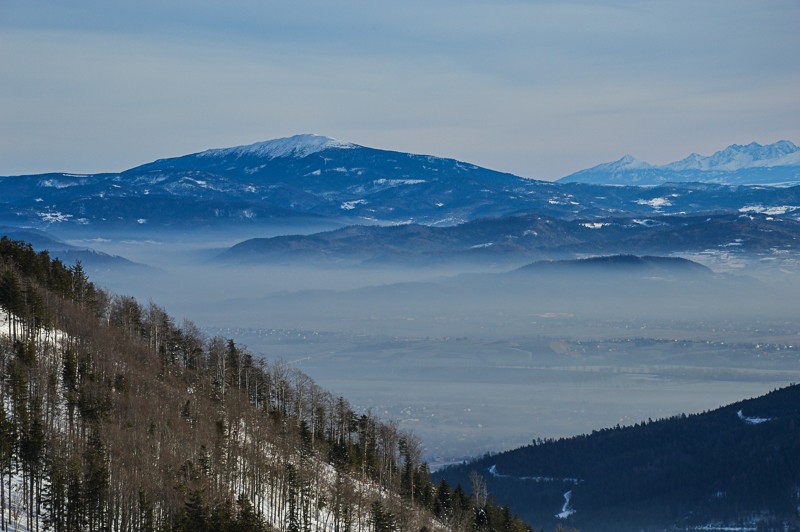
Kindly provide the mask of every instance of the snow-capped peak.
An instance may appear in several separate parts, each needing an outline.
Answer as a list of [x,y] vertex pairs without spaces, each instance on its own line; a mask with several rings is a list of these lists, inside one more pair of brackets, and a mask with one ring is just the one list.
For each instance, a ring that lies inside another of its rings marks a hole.
[[647,163],[639,160],[629,154],[627,154],[617,160],[609,163],[601,164],[594,168],[598,170],[602,169],[605,170],[629,170],[649,168],[651,166]]
[[673,170],[706,170],[733,171],[745,168],[775,166],[783,164],[795,164],[796,154],[800,149],[789,140],[782,140],[765,146],[755,142],[745,145],[734,144],[707,157],[701,156],[695,153],[682,160],[664,166],[663,168]]
[[303,158],[314,153],[333,148],[346,149],[357,148],[357,145],[328,137],[314,134],[302,134],[289,137],[270,140],[249,145],[218,149],[212,149],[196,154],[200,157],[248,156],[252,156],[270,159],[290,157],[295,158]]
[[697,153],[693,153],[683,159],[666,165],[662,168],[673,170],[702,169],[704,169],[704,161],[706,158]]

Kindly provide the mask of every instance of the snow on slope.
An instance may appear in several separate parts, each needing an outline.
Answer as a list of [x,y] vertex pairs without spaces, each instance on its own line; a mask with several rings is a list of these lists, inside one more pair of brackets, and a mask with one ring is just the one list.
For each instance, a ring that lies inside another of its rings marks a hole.
[[570,507],[570,501],[572,496],[572,492],[571,490],[564,493],[564,497],[565,501],[560,513],[556,514],[556,517],[560,519],[565,519],[574,514],[576,510]]
[[502,474],[498,472],[496,465],[492,465],[487,471],[494,477],[499,478],[513,478],[519,480],[523,480],[537,482],[558,482],[571,483],[576,485],[582,482],[582,479],[567,477],[563,477],[528,476],[516,477],[510,475]]
[[748,424],[759,424],[773,420],[771,418],[749,417],[744,415],[743,410],[739,410],[737,413],[737,417],[741,420]]
[[[387,492],[374,483],[349,475],[339,476],[333,466],[315,454],[301,460],[297,455],[294,465],[298,466],[299,475],[304,476],[304,487],[310,500],[309,524],[313,530],[320,532],[336,532],[335,506],[328,503],[333,489],[356,495],[358,500],[377,500],[395,505],[403,504],[398,495]],[[9,532],[38,532],[44,530],[48,511],[43,505],[29,523],[27,516],[23,477],[20,471],[12,471],[10,476],[6,473],[0,479],[7,490],[5,504],[0,510],[0,528]],[[284,495],[273,493],[271,487],[267,486],[251,494],[253,506],[258,510],[270,529],[281,530],[286,529],[289,517],[286,513],[287,506],[281,502],[273,504]],[[257,450],[266,457],[278,459],[273,445],[259,438],[258,434],[249,432],[247,424],[241,419],[228,420],[237,425],[237,430],[230,431],[229,437],[232,444]],[[41,329],[37,342],[44,357],[57,357],[51,364],[61,365],[61,344],[67,337],[65,331]],[[252,487],[245,484],[246,472],[251,469],[246,460],[242,459],[232,465],[235,471],[231,476],[231,493],[251,493]],[[351,532],[369,532],[373,529],[371,516],[365,507],[351,515]],[[56,430],[66,432],[68,421],[66,399],[61,396],[54,410]],[[0,339],[10,338],[13,315],[0,306]],[[423,521],[424,509],[414,507],[407,510],[412,522]],[[447,532],[447,526],[437,520],[428,523],[432,532]],[[55,387],[60,390],[63,385],[63,376],[59,371]],[[45,476],[42,489],[47,490],[49,483]],[[189,396],[195,392],[190,386],[186,391]],[[13,409],[8,409],[7,414],[13,416]]]
[[651,168],[651,165],[643,161],[637,159],[631,155],[627,154],[615,161],[598,165],[589,169],[589,171],[612,171],[633,170],[637,170]]
[[249,145],[218,149],[210,149],[197,154],[198,157],[252,156],[270,159],[283,158],[303,158],[314,153],[333,148],[344,149],[350,149],[358,147],[354,144],[341,141],[329,137],[313,134],[302,134],[293,136],[261,142]]

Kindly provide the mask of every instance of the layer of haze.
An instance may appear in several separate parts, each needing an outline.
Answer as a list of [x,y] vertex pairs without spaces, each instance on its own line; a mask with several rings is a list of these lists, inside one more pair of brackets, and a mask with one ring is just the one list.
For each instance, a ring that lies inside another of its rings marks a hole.
[[207,238],[193,242],[171,240],[162,235],[157,240],[93,241],[94,247],[159,267],[161,272],[92,272],[94,278],[113,290],[162,305],[179,320],[190,318],[208,334],[230,337],[270,360],[281,359],[305,372],[330,391],[348,398],[358,409],[396,420],[422,437],[428,458],[435,465],[530,443],[531,439],[571,435],[686,412],[698,412],[759,394],[800,379],[800,322],[796,313],[800,286],[796,263],[732,260],[728,254],[701,257],[721,273],[687,277],[619,275],[589,273],[524,276],[478,273],[481,268],[464,263],[438,268],[318,268],[310,266],[218,266],[207,261],[216,248],[232,242]]
[[791,0],[748,0],[695,2],[583,1],[409,1],[400,3],[299,1],[283,2],[230,1],[110,2],[79,0],[68,2],[4,0],[0,5],[0,175],[54,171],[77,172],[117,171],[159,158],[307,132],[328,135],[367,146],[452,157],[524,176],[551,179],[629,153],[656,164],[677,160],[694,151],[707,155],[730,144],[800,139],[800,31],[800,4]]

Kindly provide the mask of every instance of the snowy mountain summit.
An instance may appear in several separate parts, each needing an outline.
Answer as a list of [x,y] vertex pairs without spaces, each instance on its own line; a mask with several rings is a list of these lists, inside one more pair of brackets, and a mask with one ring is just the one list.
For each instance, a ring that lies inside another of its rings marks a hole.
[[590,170],[600,171],[599,170],[613,171],[630,170],[637,170],[651,167],[651,165],[643,161],[639,160],[629,154],[627,154],[617,160],[609,163],[605,163],[594,167]]
[[790,141],[782,140],[772,144],[762,145],[755,142],[744,145],[734,144],[709,156],[693,153],[681,160],[660,166],[652,166],[627,155],[616,161],[595,166],[564,177],[559,181],[598,184],[636,185],[656,185],[668,182],[694,182],[728,184],[791,185],[800,184],[800,148]]
[[250,156],[268,159],[285,158],[303,158],[321,151],[334,148],[343,149],[352,149],[360,146],[321,135],[311,134],[298,134],[290,137],[275,139],[243,146],[217,149],[211,149],[198,153],[197,157],[209,157]]
[[800,148],[790,141],[782,140],[773,144],[763,145],[753,142],[747,145],[734,144],[707,157],[694,153],[682,160],[665,165],[664,168],[675,170],[704,170],[733,171],[756,167],[769,167],[787,165],[796,165],[800,163]]

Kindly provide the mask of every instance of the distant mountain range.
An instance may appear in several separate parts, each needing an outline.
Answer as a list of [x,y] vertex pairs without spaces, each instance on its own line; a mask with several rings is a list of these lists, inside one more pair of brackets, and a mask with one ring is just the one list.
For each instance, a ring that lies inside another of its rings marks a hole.
[[[450,159],[369,148],[317,135],[299,135],[245,146],[208,150],[175,158],[161,159],[120,173],[86,174],[59,173],[0,177],[0,223],[80,233],[117,230],[151,233],[158,229],[208,229],[214,227],[262,227],[281,221],[298,226],[304,221],[329,225],[417,223],[434,226],[450,226],[482,218],[534,213],[563,220],[671,214],[760,212],[789,217],[800,208],[800,188],[748,187],[713,184],[680,183],[651,187],[613,187],[572,182],[641,184],[681,179],[663,179],[664,171],[629,158],[570,176],[557,183],[533,180]],[[668,169],[671,173],[700,172],[718,182],[740,182],[741,172],[761,171],[788,181],[789,169],[796,174],[799,154],[793,144],[785,142],[769,146],[734,146],[709,158],[690,157]]]
[[654,166],[627,155],[614,162],[606,163],[574,173],[559,180],[562,183],[575,183],[633,185],[657,185],[667,183],[711,183],[735,185],[800,185],[800,149],[790,141],[782,140],[772,144],[764,145],[753,142],[747,145],[734,144],[707,157],[694,153],[681,160],[661,166]]
[[800,250],[800,221],[754,213],[750,214],[682,215],[636,218],[605,218],[594,221],[565,220],[537,215],[521,215],[478,220],[450,227],[433,227],[415,224],[392,226],[355,226],[309,235],[296,235],[249,239],[219,254],[218,261],[238,263],[298,263],[307,262],[347,265],[392,264],[425,265],[462,262],[510,265],[545,259],[564,259],[582,255],[636,254],[664,254],[708,251],[753,254],[775,251]]
[[701,414],[640,423],[633,426],[599,430],[590,434],[557,440],[535,441],[531,445],[446,469],[435,475],[452,483],[467,483],[471,471],[479,472],[485,478],[489,492],[501,504],[509,504],[529,521],[549,528],[559,522],[583,530],[620,532],[650,530],[797,530],[800,524],[797,511],[800,445],[798,434],[800,419],[800,385],[793,385],[757,398],[743,401]]

